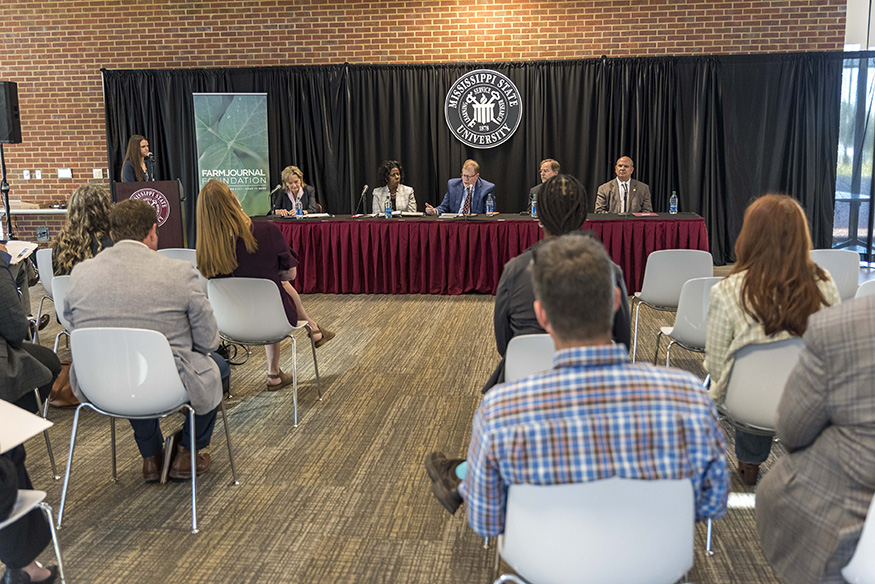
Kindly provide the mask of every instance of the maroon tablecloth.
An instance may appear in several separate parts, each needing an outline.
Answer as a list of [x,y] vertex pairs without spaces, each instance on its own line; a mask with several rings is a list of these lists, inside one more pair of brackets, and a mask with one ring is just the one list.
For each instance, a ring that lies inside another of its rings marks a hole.
[[[494,294],[504,264],[541,238],[537,221],[511,214],[492,218],[460,219],[360,219],[342,218],[274,221],[299,256],[298,272],[294,287],[301,293],[459,294],[472,291]],[[601,238],[614,260],[623,268],[629,293],[640,289],[647,254],[658,249],[683,248],[709,250],[704,220],[691,214],[638,218],[592,215],[583,227],[593,230]]]

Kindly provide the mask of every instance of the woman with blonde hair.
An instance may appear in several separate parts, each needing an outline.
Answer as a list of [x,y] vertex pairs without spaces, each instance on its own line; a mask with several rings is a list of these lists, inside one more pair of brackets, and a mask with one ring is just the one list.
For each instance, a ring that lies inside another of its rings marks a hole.
[[[805,333],[809,316],[824,307],[836,304],[840,301],[838,290],[829,273],[815,264],[809,256],[812,244],[803,208],[790,196],[769,194],[757,199],[746,209],[742,228],[735,245],[736,261],[729,276],[711,289],[707,322],[705,367],[711,377],[710,394],[718,405],[725,399],[726,385],[736,352],[747,345],[779,341]],[[737,430],[735,448],[743,481],[750,485],[756,484],[760,466],[768,457],[773,439],[769,436],[757,436]]]
[[[333,332],[321,328],[308,315],[297,292],[290,283],[296,276],[297,258],[284,239],[279,229],[270,222],[253,222],[243,211],[237,198],[225,183],[212,179],[206,183],[199,193],[196,208],[197,232],[197,244],[196,249],[198,269],[205,278],[226,277],[244,277],[268,279],[274,282],[279,290],[285,312],[290,323],[297,323],[299,319],[307,320],[317,348],[335,336]],[[265,346],[268,368],[267,389],[273,391],[292,383],[293,377],[282,372],[279,366],[279,343]]]
[[295,215],[297,201],[301,202],[303,214],[315,213],[318,209],[314,186],[304,183],[302,171],[296,166],[288,166],[282,170],[282,188],[271,196],[271,214],[286,216]]
[[69,200],[66,224],[52,242],[52,260],[54,275],[68,275],[76,264],[86,259],[93,257],[103,249],[113,245],[110,235],[109,214],[111,204],[109,196],[103,188],[97,185],[86,184],[75,190]]

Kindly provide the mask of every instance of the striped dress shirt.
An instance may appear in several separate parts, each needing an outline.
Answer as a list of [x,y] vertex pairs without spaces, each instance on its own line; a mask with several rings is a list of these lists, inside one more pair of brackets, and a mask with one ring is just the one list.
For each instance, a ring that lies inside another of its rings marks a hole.
[[586,482],[614,477],[645,480],[690,478],[694,489],[697,520],[720,517],[725,513],[729,484],[723,434],[718,426],[715,407],[696,376],[680,370],[630,362],[624,346],[615,344],[573,348],[555,352],[553,369],[515,382],[494,387],[485,397],[475,415],[468,457],[468,471],[459,491],[467,503],[468,522],[479,535],[490,537],[503,532],[508,486],[515,484],[549,485]]

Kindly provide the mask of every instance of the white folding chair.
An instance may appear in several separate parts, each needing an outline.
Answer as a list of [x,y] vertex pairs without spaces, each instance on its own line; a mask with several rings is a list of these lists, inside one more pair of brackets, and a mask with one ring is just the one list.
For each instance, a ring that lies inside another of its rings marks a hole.
[[[640,584],[674,583],[692,567],[695,514],[693,488],[690,480],[630,480],[617,477],[585,483],[547,486],[512,485],[509,490],[504,534],[499,538],[498,552],[507,564],[528,582],[549,582],[559,584],[585,582]],[[504,575],[495,582],[523,582],[515,576]]]
[[[112,481],[116,482],[115,418],[146,419],[164,418],[183,409],[188,412],[190,428],[191,483],[192,533],[197,533],[196,482],[195,412],[188,403],[189,399],[179,375],[169,343],[164,335],[154,330],[127,328],[85,328],[72,331],[71,348],[79,388],[87,400],[77,407],[73,422],[69,452],[58,517],[58,527],[61,528],[71,470],[80,413],[84,407],[111,418]],[[238,484],[228,424],[222,400],[218,404],[222,415],[234,485]]]
[[4,521],[0,522],[0,530],[1,530],[22,518],[31,511],[36,508],[40,508],[46,516],[48,522],[55,555],[58,565],[58,574],[62,584],[66,582],[60,548],[58,539],[54,524],[53,511],[51,507],[44,500],[47,494],[43,491],[33,490],[18,490],[16,502],[13,508],[11,515]]
[[[168,258],[188,261],[197,270],[196,250],[188,248],[164,248],[157,251]],[[198,270],[198,278],[201,286],[205,294],[208,294],[207,285],[207,281]]]
[[513,337],[508,344],[505,356],[505,378],[506,382],[515,381],[541,371],[549,370],[553,367],[554,342],[549,334],[535,334],[521,335]]
[[810,258],[819,266],[829,272],[835,282],[843,301],[853,298],[857,291],[860,272],[860,257],[858,253],[847,249],[819,249],[810,251]]
[[672,249],[652,252],[648,257],[641,291],[634,294],[633,304],[637,303],[635,314],[635,328],[633,338],[632,362],[636,362],[639,315],[641,304],[660,311],[675,311],[678,305],[683,284],[690,279],[713,276],[713,260],[710,253],[698,250]]
[[45,295],[40,300],[35,320],[36,325],[32,341],[38,343],[38,324],[42,314],[43,304],[45,300],[49,300],[53,301],[52,282],[54,275],[52,263],[52,247],[44,249],[38,249],[35,253],[37,269],[41,283],[45,291]]
[[728,378],[724,402],[718,407],[718,411],[735,427],[747,433],[769,436],[775,433],[778,406],[788,378],[799,359],[804,343],[801,338],[793,337],[785,340],[744,346],[737,352]]
[[859,286],[855,295],[855,298],[860,298],[871,295],[875,295],[875,280],[868,280]]
[[69,343],[70,332],[70,324],[64,315],[64,301],[69,284],[70,278],[68,275],[54,277],[51,284],[51,289],[57,318],[64,329],[56,335],[53,352],[58,353],[60,338],[65,335]]
[[869,507],[859,541],[850,562],[842,570],[842,576],[849,584],[875,584],[875,496]]
[[292,333],[306,328],[309,333],[317,385],[318,400],[322,400],[321,389],[316,352],[311,330],[307,321],[300,320],[295,324],[290,323],[287,319],[278,287],[271,280],[254,278],[232,278],[209,279],[208,284],[208,296],[216,318],[221,338],[227,342],[245,345],[265,345],[277,343],[287,338],[291,339],[292,347],[293,401],[294,407],[294,428],[298,427],[297,396],[297,375],[296,340]]
[[682,286],[674,326],[670,327],[661,327],[656,338],[656,347],[653,362],[657,362],[661,336],[665,335],[671,339],[666,349],[666,366],[670,366],[671,347],[676,344],[685,349],[694,352],[701,353],[705,352],[706,332],[706,323],[710,289],[722,279],[718,277],[705,277],[688,280]]

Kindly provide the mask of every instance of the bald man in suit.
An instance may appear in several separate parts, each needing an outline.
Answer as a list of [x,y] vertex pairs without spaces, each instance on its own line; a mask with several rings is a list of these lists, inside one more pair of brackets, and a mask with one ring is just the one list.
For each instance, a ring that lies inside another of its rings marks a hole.
[[615,168],[616,178],[598,187],[595,211],[597,213],[616,213],[620,214],[627,213],[652,212],[651,196],[648,184],[630,178],[634,169],[633,161],[627,155],[618,159]]

